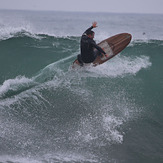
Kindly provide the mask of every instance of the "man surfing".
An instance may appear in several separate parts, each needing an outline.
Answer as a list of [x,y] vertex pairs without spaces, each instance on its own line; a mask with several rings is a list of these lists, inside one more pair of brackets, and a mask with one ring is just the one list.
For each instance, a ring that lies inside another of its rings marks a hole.
[[95,35],[94,31],[92,31],[92,29],[97,27],[97,22],[93,22],[91,27],[86,30],[83,34],[81,38],[80,45],[81,55],[80,53],[77,57],[78,61],[82,67],[83,65],[83,63],[91,63],[96,59],[97,55],[97,53],[95,53],[94,49],[95,47],[98,51],[99,52],[98,55],[101,55],[102,58],[104,55],[107,57],[107,55],[101,47],[99,47],[93,39],[94,39],[94,35]]

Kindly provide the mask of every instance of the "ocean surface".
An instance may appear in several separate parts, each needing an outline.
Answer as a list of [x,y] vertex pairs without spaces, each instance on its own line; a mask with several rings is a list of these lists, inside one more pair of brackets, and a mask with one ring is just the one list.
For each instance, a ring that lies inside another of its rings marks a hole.
[[[0,163],[163,163],[163,15],[141,14],[84,13],[76,12],[14,11],[4,10],[0,10]],[[133,37],[131,42],[128,47],[115,57],[100,66],[94,67],[89,66],[84,68],[72,69],[72,63],[80,52],[79,44],[82,33],[91,25],[93,21],[98,21],[98,28],[94,29],[95,33],[95,39],[97,43],[113,35],[124,32],[131,33]]]

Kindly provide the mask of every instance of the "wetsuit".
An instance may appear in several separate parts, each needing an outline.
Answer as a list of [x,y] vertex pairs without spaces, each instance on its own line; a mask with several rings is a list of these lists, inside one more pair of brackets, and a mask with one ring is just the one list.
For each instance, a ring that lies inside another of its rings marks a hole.
[[91,31],[92,28],[93,30],[93,26],[92,26],[86,30],[83,34],[81,38],[80,46],[81,52],[81,58],[84,63],[90,63],[94,61],[97,55],[95,54],[94,49],[95,48],[101,53],[99,54],[103,53],[106,54],[102,49],[102,48],[97,45],[95,41],[87,36],[88,32]]

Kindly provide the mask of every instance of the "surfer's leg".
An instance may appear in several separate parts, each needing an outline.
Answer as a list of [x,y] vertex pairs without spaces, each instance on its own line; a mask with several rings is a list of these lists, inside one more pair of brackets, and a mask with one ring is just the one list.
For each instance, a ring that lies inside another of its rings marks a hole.
[[81,56],[81,55],[80,53],[77,57],[77,59],[80,64],[80,66],[83,66],[83,62]]

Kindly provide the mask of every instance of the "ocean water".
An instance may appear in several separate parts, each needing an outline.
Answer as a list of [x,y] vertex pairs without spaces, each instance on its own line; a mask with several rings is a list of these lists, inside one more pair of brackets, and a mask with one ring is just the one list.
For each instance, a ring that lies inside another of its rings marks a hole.
[[[0,10],[0,163],[163,163],[163,63],[163,15],[137,14],[86,13],[27,11],[16,11]],[[100,66],[81,68],[74,70],[71,67],[73,62],[80,51],[79,46],[81,34],[90,26],[93,21],[98,21],[98,28],[94,29],[96,34],[95,39],[97,43],[110,36],[124,32],[131,33],[133,37],[131,42],[128,47],[115,57]]]

